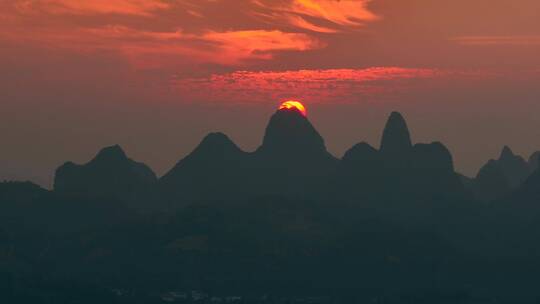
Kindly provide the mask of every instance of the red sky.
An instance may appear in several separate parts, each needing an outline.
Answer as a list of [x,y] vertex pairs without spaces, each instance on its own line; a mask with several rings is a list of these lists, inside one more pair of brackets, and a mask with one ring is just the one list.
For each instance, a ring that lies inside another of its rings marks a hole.
[[299,99],[307,105],[310,118],[325,138],[331,151],[338,156],[355,143],[365,140],[377,146],[385,118],[392,109],[402,111],[408,120],[416,141],[442,140],[452,151],[458,168],[471,176],[487,158],[496,157],[504,143],[525,155],[540,149],[540,55],[540,2],[536,0],[228,0],[8,0],[0,2],[0,93],[0,178],[32,179],[48,187],[55,167],[67,160],[85,162],[102,146],[120,143],[134,159],[146,162],[161,174],[192,149],[207,131],[224,131],[246,150],[252,150],[259,144],[268,118],[283,99]]

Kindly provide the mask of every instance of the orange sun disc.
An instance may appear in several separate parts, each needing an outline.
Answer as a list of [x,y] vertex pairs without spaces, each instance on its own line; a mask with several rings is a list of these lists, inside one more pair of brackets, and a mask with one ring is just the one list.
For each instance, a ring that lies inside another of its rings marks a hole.
[[287,101],[282,103],[279,108],[279,110],[286,109],[295,109],[299,111],[303,116],[307,117],[307,113],[306,109],[303,104],[297,101],[294,101],[290,100],[292,101]]

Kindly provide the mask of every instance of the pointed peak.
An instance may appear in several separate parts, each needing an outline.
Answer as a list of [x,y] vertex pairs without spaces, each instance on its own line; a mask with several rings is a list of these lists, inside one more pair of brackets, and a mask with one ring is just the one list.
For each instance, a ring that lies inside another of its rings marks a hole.
[[412,148],[412,143],[408,127],[406,122],[402,115],[398,112],[392,112],[387,122],[384,130],[380,149],[382,153],[389,152],[399,152],[408,150]]
[[515,155],[509,146],[504,146],[500,155],[499,160],[509,159],[515,157]]
[[118,145],[114,145],[112,146],[106,147],[101,150],[100,151],[94,159],[94,161],[101,160],[122,160],[127,159],[127,156],[123,149]]

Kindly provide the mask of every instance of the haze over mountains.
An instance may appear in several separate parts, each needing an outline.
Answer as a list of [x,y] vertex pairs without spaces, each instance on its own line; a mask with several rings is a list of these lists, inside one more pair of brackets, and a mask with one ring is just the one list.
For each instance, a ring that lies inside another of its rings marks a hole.
[[340,160],[328,152],[323,139],[305,115],[292,108],[278,110],[270,119],[260,147],[252,152],[243,151],[224,133],[209,133],[193,151],[159,179],[148,166],[129,158],[119,145],[105,148],[86,164],[66,163],[57,169],[53,191],[48,191],[30,183],[10,182],[0,183],[0,281],[6,288],[0,299],[20,303],[162,303],[170,298],[163,295],[203,292],[209,295],[198,303],[214,303],[212,299],[237,294],[247,303],[291,303],[292,299],[319,299],[314,303],[361,303],[382,301],[386,303],[534,303],[540,297],[535,279],[540,269],[540,175],[538,152],[526,160],[504,147],[498,159],[488,161],[475,178],[467,178],[456,172],[450,151],[441,142],[415,143],[404,117],[396,112],[390,113],[378,148],[363,142],[353,145]]
[[528,161],[514,154],[509,147],[504,147],[499,159],[491,160],[482,167],[474,179],[466,178],[455,172],[451,152],[441,143],[413,144],[405,119],[397,112],[391,113],[383,132],[379,150],[364,142],[357,144],[347,151],[342,159],[337,159],[327,151],[323,139],[305,116],[296,109],[279,109],[270,119],[261,146],[254,152],[243,151],[224,133],[209,133],[190,154],[179,162],[159,180],[147,165],[130,160],[120,146],[106,147],[95,158],[85,165],[76,165],[69,162],[58,168],[55,177],[54,191],[74,195],[116,196],[132,200],[153,195],[157,202],[164,201],[164,206],[151,206],[161,208],[181,207],[195,200],[224,198],[228,196],[287,195],[298,195],[304,197],[317,197],[321,195],[384,195],[388,193],[395,195],[454,195],[463,196],[469,194],[482,201],[490,201],[501,197],[520,187],[538,167],[539,152],[532,155]]

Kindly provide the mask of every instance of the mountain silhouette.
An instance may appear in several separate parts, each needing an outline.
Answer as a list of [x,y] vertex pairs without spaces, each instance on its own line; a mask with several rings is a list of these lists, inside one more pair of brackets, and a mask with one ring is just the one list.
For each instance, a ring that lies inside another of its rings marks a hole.
[[426,194],[431,193],[431,195],[444,194],[456,194],[461,195],[464,190],[464,187],[458,175],[455,171],[452,156],[449,150],[441,142],[436,142],[429,144],[414,144],[412,156],[413,158],[412,162],[414,170],[414,177],[420,192]]
[[521,156],[515,155],[511,149],[507,146],[505,146],[502,151],[500,156],[498,160],[498,164],[506,177],[511,188],[515,189],[524,182],[529,175],[531,171],[527,162]]
[[337,176],[334,182],[335,191],[335,195],[346,197],[354,196],[362,198],[378,196],[384,191],[383,182],[384,174],[382,171],[382,158],[380,152],[366,142],[361,142],[350,149],[346,151],[339,164],[337,171]]
[[381,155],[384,175],[385,182],[393,187],[400,188],[404,191],[409,187],[405,185],[412,181],[409,176],[413,167],[413,146],[409,129],[403,116],[398,112],[392,112],[389,117],[384,128],[379,151]]
[[[234,293],[245,296],[245,302],[330,303],[372,302],[393,303],[515,303],[516,296],[528,291],[526,303],[536,303],[538,296],[535,279],[540,268],[538,261],[540,230],[540,169],[534,155],[524,167],[524,160],[505,147],[498,159],[489,161],[472,180],[456,172],[451,152],[442,142],[413,143],[405,118],[398,112],[391,113],[382,134],[380,149],[365,142],[357,143],[338,160],[327,151],[324,140],[306,116],[293,108],[279,110],[270,118],[260,147],[252,152],[244,152],[224,133],[211,133],[204,137],[196,148],[159,179],[146,165],[131,160],[119,146],[106,147],[86,164],[67,163],[57,169],[53,192],[30,183],[0,182],[0,299],[7,303],[20,303],[12,298],[4,299],[5,294],[27,297],[25,303],[57,302],[98,303],[158,303],[177,300],[184,303],[231,302],[221,295]],[[199,291],[216,294],[196,300]],[[473,192],[476,199],[468,195],[465,186]],[[464,288],[463,273],[469,276]],[[511,277],[513,282],[496,279]],[[509,178],[514,178],[515,186],[510,185]]]
[[536,169],[520,186],[498,197],[493,203],[495,212],[498,212],[499,216],[504,215],[503,219],[508,222],[509,229],[515,231],[511,238],[513,242],[519,242],[523,244],[531,244],[526,246],[534,247],[534,251],[538,250],[537,241],[539,236],[540,226],[540,169]]
[[540,201],[540,169],[536,169],[527,179],[519,189],[516,192],[515,196],[521,201],[525,201],[535,205],[535,209],[540,212],[540,206],[538,205]]
[[501,167],[499,161],[495,160],[491,160],[480,169],[473,183],[473,191],[476,198],[485,202],[492,201],[505,195],[511,191],[511,187],[505,173]]
[[153,185],[158,180],[155,174],[147,165],[131,160],[119,145],[103,148],[89,163],[82,165],[78,165],[71,162],[67,162],[56,170],[54,185],[54,191],[62,194],[96,196],[108,196],[122,198],[132,198],[143,190]]
[[249,154],[243,151],[231,140],[224,133],[209,133],[201,142],[194,151],[180,161],[167,173],[159,180],[159,189],[164,192],[163,194],[174,200],[188,199],[219,198],[243,189],[242,185],[246,170],[247,170]]
[[411,136],[404,117],[399,112],[393,112],[389,117],[383,132],[380,151],[365,143],[358,144],[346,152],[339,166],[337,182],[338,192],[346,196],[352,195],[371,198],[398,200],[402,202],[409,202],[422,200],[427,197],[431,198],[437,196],[464,195],[464,186],[454,168],[452,157],[447,148],[439,142],[428,144],[418,144],[412,145]]
[[305,190],[313,187],[318,184],[324,183],[323,180],[336,170],[338,160],[327,151],[324,140],[311,123],[297,108],[284,109],[277,110],[271,117],[265,131],[262,145],[255,151],[250,165],[253,173],[258,176],[252,176],[258,181],[252,187],[264,193],[299,193],[299,191],[310,192]]
[[262,145],[256,152],[261,155],[270,155],[277,158],[290,159],[290,157],[300,158],[321,157],[319,156],[329,157],[323,139],[310,122],[298,109],[294,108],[287,109],[279,109],[271,118],[266,128]]
[[513,153],[509,146],[504,146],[498,159],[489,161],[481,168],[471,189],[476,195],[479,200],[493,200],[507,195],[513,190],[517,189],[529,176],[534,170],[534,154],[528,162],[522,157]]
[[530,157],[528,161],[528,164],[531,171],[532,172],[540,168],[540,151],[536,151],[538,152],[534,152]]
[[[346,152],[340,161],[327,152],[324,140],[307,118],[295,108],[277,110],[272,116],[267,125],[261,146],[255,152],[244,152],[224,133],[209,133],[192,152],[181,160],[159,180],[147,166],[129,159],[119,146],[108,147],[100,151],[95,158],[85,165],[66,163],[56,171],[54,189],[56,193],[125,198],[137,197],[136,202],[153,201],[156,208],[167,210],[178,209],[200,200],[230,200],[236,197],[255,197],[263,195],[289,195],[305,197],[316,197],[322,193],[334,193],[339,196],[353,195],[369,198],[385,198],[391,200],[416,201],[464,193],[463,184],[454,169],[451,153],[439,142],[428,144],[412,144],[410,132],[403,116],[397,112],[391,112],[383,132],[380,151],[365,143],[358,144]],[[507,160],[510,156],[505,152],[502,159]]]
[[380,146],[380,150],[382,154],[386,157],[399,156],[403,156],[409,152],[412,148],[412,143],[410,133],[407,124],[405,120],[401,114],[397,112],[392,112],[386,124],[384,129]]
[[254,152],[244,152],[223,133],[212,133],[206,136],[194,151],[180,161],[158,181],[159,198],[167,203],[168,208],[178,208],[189,202],[207,199],[225,200],[238,196],[256,196],[268,194],[288,194],[308,193],[308,189],[327,177],[337,164],[337,160],[327,151],[323,139],[305,116],[296,109],[279,109],[271,118],[266,129],[262,145]]
[[37,198],[45,195],[48,191],[33,183],[29,182],[0,182],[0,203],[11,199],[12,201],[15,197],[18,200],[29,200]]
[[432,171],[435,173],[445,173],[454,172],[453,160],[449,150],[440,142],[434,142],[430,144],[415,144],[413,148],[414,162],[414,167],[423,171],[428,172]]
[[346,152],[341,160],[339,168],[341,173],[347,175],[352,179],[358,178],[362,179],[364,178],[368,179],[374,177],[375,172],[381,169],[382,158],[378,150],[367,143],[363,142],[357,144],[347,151]]

